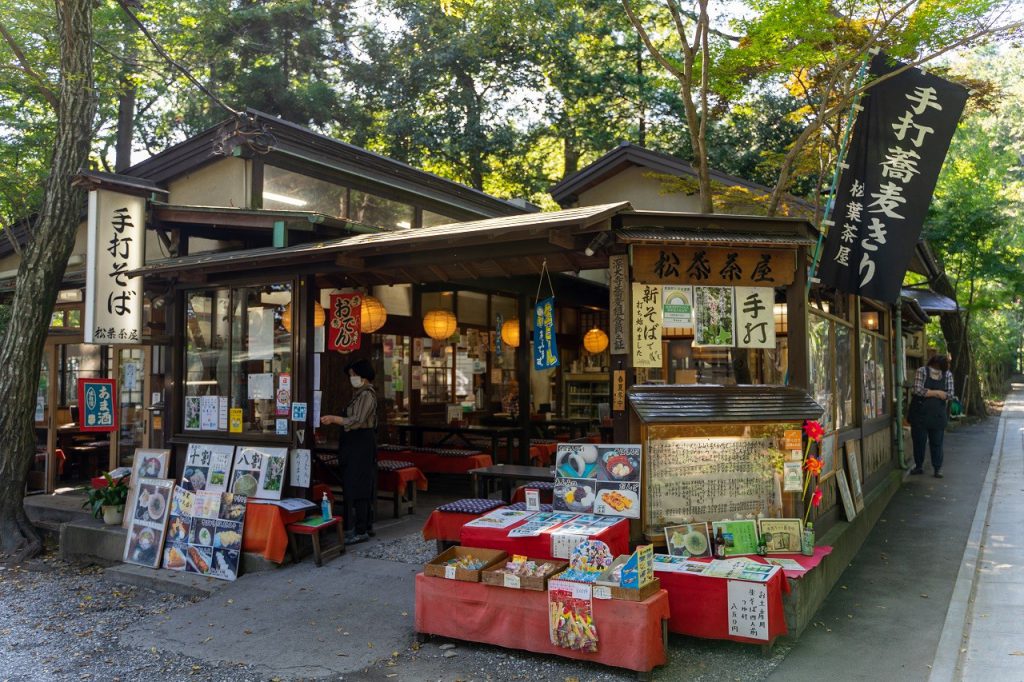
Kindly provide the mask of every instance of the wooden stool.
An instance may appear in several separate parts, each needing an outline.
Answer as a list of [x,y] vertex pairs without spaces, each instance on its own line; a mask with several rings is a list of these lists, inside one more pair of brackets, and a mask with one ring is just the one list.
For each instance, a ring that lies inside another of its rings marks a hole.
[[[286,528],[288,533],[294,562],[299,563],[297,535],[305,535],[310,537],[312,543],[315,565],[321,567],[324,558],[329,559],[344,553],[345,549],[342,521],[342,516],[333,516],[331,519],[318,525],[309,525],[305,522],[288,524]],[[338,544],[322,550],[320,542],[320,531],[334,527],[337,534]]]

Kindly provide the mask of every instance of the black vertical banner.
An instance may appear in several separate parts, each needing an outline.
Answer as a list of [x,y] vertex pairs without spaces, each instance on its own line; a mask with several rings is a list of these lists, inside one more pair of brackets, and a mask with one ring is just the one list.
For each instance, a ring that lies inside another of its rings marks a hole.
[[[862,100],[863,109],[858,113],[841,177],[818,272],[821,282],[844,292],[888,302],[895,302],[918,240],[935,185],[968,95],[966,88],[910,68],[868,89]],[[875,78],[893,71],[901,66],[880,53],[871,61],[870,74]]]

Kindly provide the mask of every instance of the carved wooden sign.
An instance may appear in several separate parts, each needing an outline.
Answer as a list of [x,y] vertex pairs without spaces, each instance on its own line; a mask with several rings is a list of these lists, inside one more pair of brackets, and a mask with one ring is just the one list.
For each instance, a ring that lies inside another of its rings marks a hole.
[[632,278],[634,282],[649,284],[690,284],[720,286],[784,286],[793,282],[796,264],[796,250],[761,248],[728,248],[685,245],[634,246]]

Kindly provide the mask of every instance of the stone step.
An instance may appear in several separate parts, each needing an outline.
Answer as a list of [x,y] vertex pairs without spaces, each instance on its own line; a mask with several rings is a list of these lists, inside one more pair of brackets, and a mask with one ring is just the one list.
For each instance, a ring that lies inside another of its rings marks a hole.
[[229,584],[229,582],[195,574],[165,569],[154,569],[136,565],[123,563],[104,569],[103,581],[112,584],[131,585],[159,592],[169,593],[188,598],[207,598]]

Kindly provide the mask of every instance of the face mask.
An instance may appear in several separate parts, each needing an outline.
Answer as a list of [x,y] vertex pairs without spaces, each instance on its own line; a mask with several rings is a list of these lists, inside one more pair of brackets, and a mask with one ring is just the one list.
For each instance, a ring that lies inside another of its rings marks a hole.
[[358,388],[362,386],[363,382],[363,378],[358,376],[351,376],[350,381],[353,388]]

